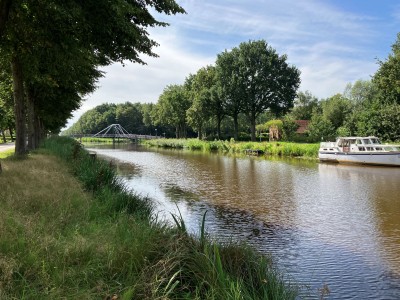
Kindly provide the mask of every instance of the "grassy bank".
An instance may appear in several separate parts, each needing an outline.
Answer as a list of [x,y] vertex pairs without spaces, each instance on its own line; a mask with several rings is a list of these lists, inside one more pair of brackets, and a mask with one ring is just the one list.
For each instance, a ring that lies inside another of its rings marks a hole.
[[92,159],[77,143],[69,139],[59,138],[47,141],[44,148],[22,160],[11,157],[2,160],[3,171],[0,175],[0,271],[0,299],[111,299],[114,295],[120,299],[295,299],[297,291],[295,287],[285,284],[269,258],[260,255],[244,245],[219,245],[206,239],[203,228],[198,238],[188,235],[179,216],[175,216],[177,225],[173,227],[157,221],[154,216],[151,203],[129,191],[117,178],[114,172],[106,162]]
[[204,141],[196,139],[158,139],[156,140],[148,140],[144,142],[147,146],[156,147],[171,148],[195,150],[210,151],[215,151],[231,153],[243,153],[247,150],[261,150],[266,155],[300,157],[305,157],[316,158],[318,154],[319,144],[305,144],[286,142],[246,142],[224,141]]
[[76,138],[77,141],[84,143],[101,143],[105,144],[120,143],[127,143],[132,142],[128,139],[120,138],[112,139],[114,138],[106,138],[88,137],[83,137],[81,138]]

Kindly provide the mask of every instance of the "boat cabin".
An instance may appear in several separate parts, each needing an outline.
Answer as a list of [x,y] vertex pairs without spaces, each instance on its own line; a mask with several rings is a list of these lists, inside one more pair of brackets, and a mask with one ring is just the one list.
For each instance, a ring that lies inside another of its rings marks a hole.
[[338,137],[335,143],[321,143],[320,150],[327,151],[351,152],[351,153],[358,152],[384,152],[399,151],[398,146],[390,145],[383,145],[377,137],[372,136],[370,137]]

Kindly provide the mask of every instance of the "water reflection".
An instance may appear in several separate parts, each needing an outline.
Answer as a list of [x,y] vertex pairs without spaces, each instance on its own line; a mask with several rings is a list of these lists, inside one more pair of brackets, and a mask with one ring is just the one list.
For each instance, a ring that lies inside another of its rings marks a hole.
[[221,240],[245,241],[264,253],[273,253],[279,265],[298,281],[310,286],[310,294],[315,295],[318,288],[327,283],[332,293],[327,299],[400,299],[400,209],[399,186],[400,168],[378,168],[321,164],[299,160],[267,160],[258,158],[235,157],[179,151],[149,151],[138,148],[133,150],[97,150],[102,154],[123,162],[121,175],[134,190],[156,200],[161,213],[165,218],[170,218],[170,213],[177,213],[178,206],[188,227],[194,232],[198,230],[202,216],[207,209],[206,228],[210,235]]

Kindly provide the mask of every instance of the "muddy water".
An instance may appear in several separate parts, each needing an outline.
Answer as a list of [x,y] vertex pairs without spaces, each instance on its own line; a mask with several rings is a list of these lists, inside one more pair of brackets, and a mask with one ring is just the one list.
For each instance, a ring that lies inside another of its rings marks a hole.
[[273,253],[279,267],[293,280],[304,285],[302,295],[308,299],[318,298],[324,285],[331,293],[324,299],[400,299],[400,168],[390,168],[332,165],[299,160],[269,160],[252,157],[238,157],[180,151],[152,151],[132,146],[121,149],[96,149],[98,153],[112,158],[119,162],[120,173],[130,187],[141,194],[155,200],[160,217],[170,218],[170,213],[177,213],[178,207],[187,225],[193,232],[197,232],[203,213],[207,211],[206,227],[209,234],[216,239],[245,241],[264,253]]

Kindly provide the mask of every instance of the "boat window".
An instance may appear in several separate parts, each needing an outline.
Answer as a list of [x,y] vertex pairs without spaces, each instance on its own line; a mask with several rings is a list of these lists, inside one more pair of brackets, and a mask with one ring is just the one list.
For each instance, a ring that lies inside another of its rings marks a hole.
[[361,145],[362,143],[363,142],[359,139],[357,139],[356,142],[357,145]]
[[370,144],[370,140],[368,139],[363,139],[364,144]]
[[380,139],[374,138],[372,138],[371,140],[373,144],[380,144],[382,143],[378,140]]
[[373,148],[371,147],[366,147],[366,150],[369,151],[373,151]]
[[375,147],[375,150],[377,150],[381,151],[383,149],[380,147]]
[[358,147],[358,150],[361,151],[365,151],[365,148],[363,147]]

